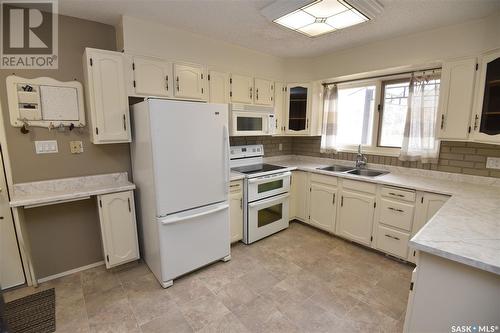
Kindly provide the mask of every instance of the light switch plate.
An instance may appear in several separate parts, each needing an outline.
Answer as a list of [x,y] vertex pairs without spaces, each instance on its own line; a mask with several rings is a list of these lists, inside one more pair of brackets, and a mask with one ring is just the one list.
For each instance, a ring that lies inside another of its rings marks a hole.
[[500,158],[490,157],[488,157],[487,160],[486,164],[486,168],[495,169],[500,169]]
[[83,152],[83,146],[82,141],[70,141],[70,150],[72,154],[79,154]]
[[35,141],[35,149],[37,154],[58,153],[58,145],[56,140],[47,140],[45,141]]

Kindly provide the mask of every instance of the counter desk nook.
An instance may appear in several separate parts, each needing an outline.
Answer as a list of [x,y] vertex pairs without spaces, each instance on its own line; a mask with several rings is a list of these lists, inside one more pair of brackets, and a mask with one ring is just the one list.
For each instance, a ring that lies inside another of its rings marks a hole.
[[14,184],[10,204],[13,213],[16,232],[26,278],[26,283],[30,286],[37,286],[39,282],[34,267],[24,213],[26,209],[49,205],[60,204],[75,201],[89,199],[93,196],[97,197],[100,225],[106,268],[110,268],[139,258],[139,253],[133,190],[137,187],[128,180],[128,173],[116,173],[58,179]]

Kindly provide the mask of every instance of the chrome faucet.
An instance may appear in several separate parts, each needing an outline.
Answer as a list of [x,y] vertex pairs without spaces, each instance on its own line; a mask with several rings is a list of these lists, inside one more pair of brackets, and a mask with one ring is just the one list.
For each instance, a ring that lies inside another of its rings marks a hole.
[[367,161],[367,157],[362,154],[361,149],[361,143],[358,147],[358,153],[356,157],[355,164],[356,162],[356,168],[362,168],[366,167]]

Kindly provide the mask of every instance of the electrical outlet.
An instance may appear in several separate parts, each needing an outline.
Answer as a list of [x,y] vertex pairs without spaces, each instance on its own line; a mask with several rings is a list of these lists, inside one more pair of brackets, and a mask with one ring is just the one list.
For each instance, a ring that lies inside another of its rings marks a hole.
[[490,157],[488,157],[487,160],[486,164],[486,168],[495,169],[500,169],[500,158]]
[[280,151],[282,151],[283,147],[281,143],[278,145],[279,152]]
[[57,153],[58,153],[58,148],[57,141],[55,140],[47,140],[45,141],[35,141],[35,149],[37,154]]
[[70,150],[72,154],[79,154],[83,152],[83,146],[82,141],[70,141]]

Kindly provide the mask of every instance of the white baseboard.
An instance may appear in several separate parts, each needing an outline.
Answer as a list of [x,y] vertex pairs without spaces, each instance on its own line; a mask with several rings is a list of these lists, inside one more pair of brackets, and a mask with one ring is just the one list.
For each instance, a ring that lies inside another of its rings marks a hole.
[[105,263],[104,261],[100,261],[95,263],[94,263],[63,272],[53,275],[38,279],[38,283],[42,283],[59,278],[76,273],[82,271],[96,267],[106,264]]

